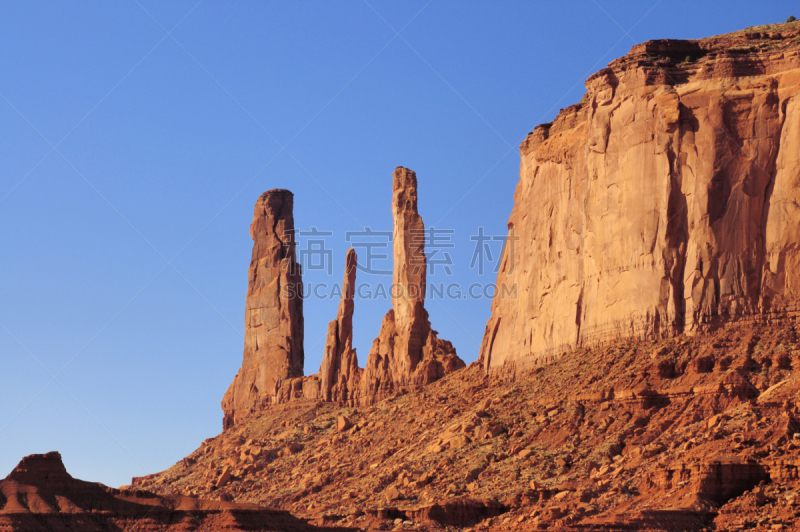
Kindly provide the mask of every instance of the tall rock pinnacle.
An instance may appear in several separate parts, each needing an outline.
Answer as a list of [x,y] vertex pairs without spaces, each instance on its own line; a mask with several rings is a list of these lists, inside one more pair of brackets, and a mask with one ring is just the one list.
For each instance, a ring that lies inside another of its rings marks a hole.
[[281,382],[285,379],[302,376],[304,359],[303,336],[302,280],[300,266],[296,263],[293,210],[293,195],[289,190],[273,189],[262,194],[256,202],[250,233],[254,243],[249,271],[245,318],[245,340],[242,366],[222,400],[222,407],[225,414],[223,424],[226,429],[235,423],[237,414],[245,413],[271,400]]
[[425,238],[424,224],[417,208],[417,181],[415,172],[403,167],[397,167],[393,174],[393,191],[392,208],[394,223],[394,265],[392,298],[393,308],[384,317],[379,335],[372,346],[362,380],[361,394],[359,399],[362,404],[371,404],[405,387],[419,387],[439,379],[447,373],[465,366],[450,342],[438,339],[436,331],[432,330],[427,312],[424,308],[424,299],[426,287],[426,259],[424,250]]
[[417,181],[415,172],[403,167],[398,167],[393,174],[393,190],[392,211],[394,223],[393,234],[394,267],[393,274],[393,284],[395,288],[392,299],[395,327],[398,337],[394,352],[404,354],[397,360],[399,372],[404,374],[412,372],[421,358],[422,346],[425,340],[423,326],[428,317],[423,318],[426,282],[425,227],[417,208]]
[[349,248],[346,258],[346,263],[342,287],[342,297],[338,309],[337,318],[329,322],[324,357],[319,371],[320,387],[320,399],[326,401],[345,402],[351,402],[359,387],[361,374],[356,353],[352,346],[352,341],[355,286],[357,259],[356,250]]

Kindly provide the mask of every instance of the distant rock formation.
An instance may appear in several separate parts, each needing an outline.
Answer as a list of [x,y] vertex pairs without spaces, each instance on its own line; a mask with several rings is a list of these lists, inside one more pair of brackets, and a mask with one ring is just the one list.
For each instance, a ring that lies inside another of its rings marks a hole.
[[[661,40],[640,44],[586,81],[587,93],[581,102],[561,111],[553,123],[538,126],[521,145],[520,177],[509,222],[509,236],[497,280],[498,288],[479,357],[487,370],[541,363],[574,348],[624,338],[661,338],[685,332],[695,333],[723,323],[797,314],[800,289],[800,52],[795,32],[783,34],[740,33],[697,41]],[[502,288],[516,289],[517,297],[501,296]]]
[[[329,323],[323,360],[318,375],[303,376],[303,322],[300,266],[296,264],[293,233],[292,194],[281,189],[265,192],[257,201],[251,235],[255,241],[247,300],[245,348],[243,366],[223,398],[224,428],[233,427],[238,417],[270,404],[281,404],[300,399],[326,401],[352,405],[369,405],[403,389],[423,386],[465,366],[450,342],[438,338],[424,307],[426,284],[425,228],[417,207],[417,180],[414,171],[399,166],[393,174],[394,262],[392,309],[384,317],[380,332],[370,351],[365,369],[359,368],[356,350],[352,347],[354,300],[357,257],[353,248],[348,251],[337,318]],[[294,290],[284,290],[286,286],[294,286]]]
[[379,335],[373,343],[362,380],[360,403],[371,404],[405,387],[419,387],[439,379],[449,373],[465,366],[450,342],[438,339],[436,331],[432,330],[427,311],[424,307],[426,283],[425,228],[417,207],[417,181],[415,172],[403,167],[397,167],[393,174],[393,193],[392,210],[394,223],[393,238],[394,259],[392,308],[383,319]]
[[325,401],[348,403],[355,399],[360,382],[362,370],[358,366],[358,361],[356,352],[352,345],[355,285],[357,265],[357,255],[353,248],[348,250],[342,288],[342,296],[338,309],[337,318],[329,322],[324,357],[319,371],[320,389],[320,398]]
[[304,353],[303,340],[304,334],[301,266],[296,262],[293,208],[293,195],[289,190],[273,189],[262,194],[256,203],[250,233],[254,243],[249,271],[245,318],[245,340],[242,366],[222,400],[222,407],[225,414],[223,424],[226,428],[234,425],[237,414],[247,413],[256,408],[272,401],[283,381],[303,375]]
[[74,531],[120,532],[146,530],[156,532],[174,532],[196,530],[228,530],[232,532],[243,530],[312,531],[321,529],[293,516],[285,511],[263,508],[256,505],[198,499],[181,495],[159,495],[140,490],[113,489],[97,483],[78,480],[69,475],[58,452],[24,457],[5,480],[0,481],[0,530],[25,532]]

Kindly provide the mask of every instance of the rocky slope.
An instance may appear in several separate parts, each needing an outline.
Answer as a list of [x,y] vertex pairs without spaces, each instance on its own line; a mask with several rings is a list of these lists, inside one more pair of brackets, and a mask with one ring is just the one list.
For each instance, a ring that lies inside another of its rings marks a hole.
[[789,529],[800,517],[800,408],[800,338],[795,326],[724,327],[711,334],[579,349],[552,363],[510,378],[488,374],[477,363],[418,390],[398,394],[364,409],[307,400],[277,406],[244,419],[232,429],[204,442],[193,454],[161,474],[133,480],[135,487],[275,506],[319,525],[351,526],[366,530],[614,530]]
[[0,530],[32,532],[45,531],[74,532],[177,531],[240,531],[309,532],[320,529],[283,511],[266,509],[254,505],[196,499],[180,495],[158,495],[139,490],[133,491],[111,489],[101,484],[76,480],[68,474],[57,452],[25,457],[5,480],[0,481]]
[[792,23],[696,41],[665,40],[643,43],[587,80],[587,93],[579,103],[561,111],[553,123],[538,126],[520,146],[521,166],[498,285],[518,288],[518,297],[495,297],[480,356],[485,369],[509,371],[548,360],[574,348],[628,338],[659,339],[683,333],[694,334],[725,323],[796,316],[800,299],[800,254],[798,250],[800,215],[800,25]]

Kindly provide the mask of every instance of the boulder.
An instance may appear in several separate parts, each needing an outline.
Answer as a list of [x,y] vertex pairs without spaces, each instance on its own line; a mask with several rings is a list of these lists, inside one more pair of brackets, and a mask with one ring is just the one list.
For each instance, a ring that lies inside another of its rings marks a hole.
[[343,416],[339,416],[337,423],[337,432],[343,432],[350,429],[354,425],[347,417]]

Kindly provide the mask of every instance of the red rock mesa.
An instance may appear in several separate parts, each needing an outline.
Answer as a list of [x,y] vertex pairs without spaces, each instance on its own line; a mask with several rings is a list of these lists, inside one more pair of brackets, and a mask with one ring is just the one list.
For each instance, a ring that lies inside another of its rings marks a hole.
[[479,358],[487,370],[542,362],[574,348],[624,338],[662,338],[684,332],[693,333],[724,323],[796,314],[800,297],[800,252],[797,246],[800,223],[800,59],[792,34],[763,37],[757,33],[695,41],[665,40],[642,43],[586,81],[587,92],[582,101],[561,111],[553,123],[537,126],[520,147],[520,177],[508,226],[516,241],[506,246],[497,286],[518,284],[518,299],[495,297]]

